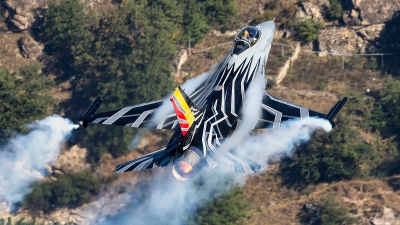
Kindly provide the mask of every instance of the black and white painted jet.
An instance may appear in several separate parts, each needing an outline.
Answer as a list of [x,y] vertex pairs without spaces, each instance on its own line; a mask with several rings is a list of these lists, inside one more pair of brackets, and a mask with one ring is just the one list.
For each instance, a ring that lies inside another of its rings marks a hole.
[[[219,148],[228,135],[236,130],[237,124],[242,120],[241,109],[244,102],[246,91],[256,76],[265,76],[265,68],[275,30],[274,21],[268,21],[255,26],[248,26],[241,29],[234,40],[232,49],[213,74],[206,78],[189,97],[179,86],[175,89],[168,103],[173,105],[171,112],[163,111],[163,100],[138,105],[101,113],[95,114],[102,101],[99,95],[81,118],[79,124],[84,127],[91,123],[121,126],[176,130],[165,148],[121,164],[114,169],[118,173],[172,165],[172,173],[178,179],[183,181],[192,177],[204,167],[215,168],[243,173],[257,173],[261,166],[249,159],[242,157],[238,157],[234,150],[220,151]],[[328,114],[321,113],[278,98],[264,92],[261,106],[262,114],[252,129],[271,128],[279,128],[282,122],[295,118],[317,117],[327,119],[334,127],[333,119],[347,101],[347,97],[337,103]]]

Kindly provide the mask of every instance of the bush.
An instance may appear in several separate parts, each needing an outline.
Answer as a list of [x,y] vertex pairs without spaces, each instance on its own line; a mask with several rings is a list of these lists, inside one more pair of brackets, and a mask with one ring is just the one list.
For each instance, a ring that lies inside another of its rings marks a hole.
[[[157,0],[153,1],[137,1],[123,0],[118,3],[107,13],[94,15],[82,1],[76,0],[65,1],[59,0],[52,0],[44,16],[43,31],[45,50],[60,61],[53,66],[63,72],[63,78],[71,79],[67,76],[75,76],[72,89],[75,90],[70,101],[63,103],[65,111],[72,114],[66,116],[75,117],[78,113],[82,114],[92,98],[100,94],[105,99],[99,111],[106,111],[150,101],[162,99],[173,88],[174,82],[171,76],[172,66],[167,63],[176,52],[177,46],[182,43],[186,44],[189,38],[192,43],[200,42],[211,29],[211,25],[227,24],[237,10],[236,1],[232,0],[202,1],[191,0],[182,2]],[[81,142],[89,149],[89,161],[94,162],[98,161],[104,153],[108,152],[115,156],[123,155],[129,151],[129,144],[132,140],[135,133],[134,129],[104,126],[100,127],[93,126],[85,134],[81,131],[76,131],[76,139],[82,138]]]
[[264,9],[275,10],[278,6],[279,0],[270,0],[269,2],[265,4]]
[[210,59],[214,59],[214,60],[218,59],[219,55],[220,52],[218,48],[212,48],[209,52],[209,57]]
[[337,0],[331,0],[330,3],[331,3],[331,7],[329,11],[329,19],[333,20],[337,20],[341,18],[342,18],[343,14],[343,9],[341,3]]
[[365,69],[369,69],[374,70],[378,68],[377,58],[375,56],[371,56],[370,58],[369,56],[368,62],[365,67],[367,68]]
[[273,88],[277,86],[277,82],[275,78],[273,79],[269,79],[267,82],[267,88]]
[[340,205],[335,199],[333,195],[329,195],[323,202],[321,207],[320,212],[316,221],[316,224],[326,225],[347,224],[354,224],[356,221],[356,219],[349,216],[348,213],[348,209],[345,207]]
[[312,19],[305,19],[307,20],[303,20],[294,22],[294,30],[296,31],[297,35],[301,42],[305,43],[309,43],[318,40],[319,31],[324,27],[323,23]]
[[393,135],[397,138],[398,142],[400,139],[400,81],[392,78],[390,76],[386,78],[384,87],[379,93],[379,97],[377,101],[374,109],[370,117],[371,122],[373,126],[381,131],[381,134],[384,134],[384,137],[389,137]]
[[87,170],[73,174],[68,174],[61,176],[56,180],[49,180],[42,182],[36,182],[31,186],[32,192],[25,196],[22,204],[23,208],[28,210],[33,214],[38,214],[41,210],[45,213],[49,213],[59,208],[66,207],[75,208],[89,202],[93,196],[99,192],[101,185],[100,179],[93,174],[88,170]]
[[243,191],[239,188],[235,188],[228,193],[218,198],[214,199],[210,202],[201,207],[197,208],[194,214],[187,222],[187,224],[210,225],[208,224],[219,225],[226,225],[243,224],[243,219],[247,218],[247,212],[249,209],[249,205],[243,203]]

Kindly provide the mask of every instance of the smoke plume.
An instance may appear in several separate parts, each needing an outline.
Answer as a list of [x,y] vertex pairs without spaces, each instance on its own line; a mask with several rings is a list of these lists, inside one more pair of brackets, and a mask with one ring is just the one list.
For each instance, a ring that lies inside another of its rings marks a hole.
[[18,134],[15,138],[8,140],[6,144],[0,148],[0,201],[6,201],[9,203],[16,203],[21,202],[24,196],[30,192],[29,185],[33,182],[43,178],[45,170],[45,166],[54,161],[60,150],[60,146],[65,139],[69,136],[72,130],[77,128],[79,125],[74,125],[67,119],[54,115],[25,126],[32,131],[27,134]]
[[315,130],[323,130],[328,133],[333,128],[328,120],[317,118],[307,118],[302,120],[296,119],[282,123],[280,128],[267,129],[263,133],[256,135],[248,135],[236,148],[240,155],[251,158],[262,165],[266,165],[269,159],[273,156],[281,156],[290,155],[295,149],[296,145],[300,142],[307,142]]
[[263,97],[264,92],[265,81],[265,77],[261,74],[257,74],[256,76],[249,86],[246,92],[242,112],[243,117],[241,122],[239,123],[236,131],[221,145],[220,150],[223,151],[227,151],[235,147],[241,142],[243,138],[247,136],[252,129],[256,124],[261,114],[261,105]]

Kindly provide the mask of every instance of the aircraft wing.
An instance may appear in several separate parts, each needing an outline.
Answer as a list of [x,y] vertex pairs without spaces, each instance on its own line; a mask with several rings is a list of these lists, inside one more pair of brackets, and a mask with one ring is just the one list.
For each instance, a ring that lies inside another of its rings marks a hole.
[[335,105],[328,114],[321,113],[293,103],[288,101],[283,100],[267,93],[265,93],[263,99],[262,106],[262,115],[253,129],[260,129],[270,127],[280,127],[282,121],[283,122],[291,119],[298,118],[317,117],[326,119],[334,126],[333,120],[337,114],[346,102],[347,101],[347,97],[344,98]]
[[141,170],[149,169],[157,167],[164,167],[168,165],[173,158],[176,152],[176,147],[178,138],[181,134],[181,131],[176,131],[167,146],[167,147],[135,159],[123,163],[117,166],[114,170],[114,172],[119,173]]
[[87,110],[84,115],[80,117],[79,124],[86,128],[89,122],[90,123],[121,126],[132,127],[141,127],[163,129],[179,129],[178,122],[176,115],[172,111],[172,113],[156,120],[154,119],[154,115],[157,109],[161,106],[163,102],[162,100],[131,106],[126,107],[119,109],[100,113],[96,113],[97,109],[100,107],[102,100],[99,95],[96,99]]

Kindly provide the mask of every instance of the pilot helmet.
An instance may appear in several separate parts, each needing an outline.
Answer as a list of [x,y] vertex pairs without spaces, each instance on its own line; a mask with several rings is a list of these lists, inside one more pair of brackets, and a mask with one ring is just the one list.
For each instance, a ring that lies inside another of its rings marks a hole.
[[244,36],[249,37],[249,33],[246,29],[244,32]]

